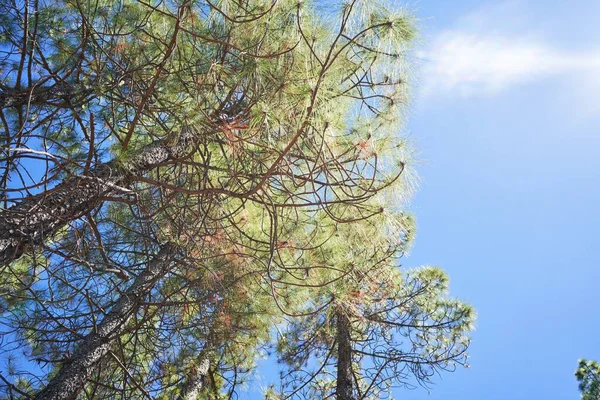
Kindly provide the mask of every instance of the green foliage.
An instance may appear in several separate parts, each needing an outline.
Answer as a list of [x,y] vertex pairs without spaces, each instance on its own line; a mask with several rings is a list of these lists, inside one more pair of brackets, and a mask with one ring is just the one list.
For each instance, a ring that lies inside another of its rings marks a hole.
[[[384,397],[392,385],[408,385],[411,379],[426,383],[435,372],[464,362],[474,315],[470,307],[447,296],[448,278],[439,268],[400,270],[398,260],[409,250],[416,231],[414,218],[402,209],[414,186],[410,145],[401,132],[408,95],[407,53],[415,36],[415,19],[407,13],[371,0],[332,2],[286,0],[149,2],[130,0],[67,0],[0,6],[0,40],[9,53],[0,60],[0,96],[15,101],[3,119],[9,147],[27,146],[38,151],[34,157],[18,154],[10,158],[2,184],[15,204],[41,191],[46,199],[61,182],[99,182],[98,194],[71,219],[52,238],[43,238],[43,260],[23,258],[0,271],[3,321],[12,334],[3,354],[21,354],[39,365],[33,384],[22,384],[25,374],[17,371],[9,377],[26,392],[38,391],[70,358],[87,333],[93,332],[134,280],[143,274],[164,242],[178,246],[172,264],[137,305],[125,328],[114,335],[108,355],[96,366],[84,389],[86,398],[172,398],[181,393],[183,383],[207,359],[211,362],[205,392],[209,398],[230,398],[251,375],[264,352],[274,346],[288,374],[281,392],[270,390],[271,399],[292,392],[320,399],[332,394],[337,329],[335,323],[341,312],[351,320],[357,389],[367,398]],[[15,395],[8,384],[0,393]]]
[[575,373],[575,377],[579,383],[579,389],[581,393],[581,400],[596,400],[600,399],[600,365],[597,361],[582,359],[580,359],[578,363],[578,367]]
[[0,272],[2,279],[0,282],[0,316],[5,312],[9,311],[21,314],[25,311],[25,301],[29,295],[29,291],[38,279],[38,276],[46,264],[46,260],[40,253],[28,255],[9,265],[0,268]]
[[[404,214],[385,212],[360,224],[343,226],[328,240],[312,252],[303,255],[303,259],[311,260],[310,276],[297,282],[298,288],[294,289],[297,302],[278,302],[290,317],[277,342],[278,359],[284,364],[284,375],[280,395],[286,398],[325,398],[334,394],[338,336],[336,321],[341,312],[349,318],[354,378],[356,382],[355,394],[362,399],[388,398],[390,387],[400,386],[412,387],[417,384],[428,384],[436,373],[443,370],[454,370],[458,364],[467,366],[467,350],[475,318],[473,307],[448,297],[448,276],[438,268],[426,267],[402,272],[397,266],[397,259],[410,245],[414,229],[412,218]],[[290,296],[280,294],[285,300]]]

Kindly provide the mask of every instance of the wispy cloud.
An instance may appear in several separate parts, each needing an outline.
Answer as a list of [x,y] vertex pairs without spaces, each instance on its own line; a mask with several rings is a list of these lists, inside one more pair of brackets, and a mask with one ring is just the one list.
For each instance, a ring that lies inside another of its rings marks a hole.
[[494,95],[520,86],[550,78],[562,76],[572,80],[578,85],[600,84],[600,48],[587,51],[569,51],[554,46],[547,40],[531,33],[502,32],[502,25],[498,26],[498,20],[491,15],[487,19],[485,13],[478,12],[476,18],[472,15],[464,19],[470,21],[477,20],[477,24],[469,24],[464,28],[453,29],[442,32],[431,40],[428,49],[419,55],[422,61],[421,86],[423,96],[477,97]]

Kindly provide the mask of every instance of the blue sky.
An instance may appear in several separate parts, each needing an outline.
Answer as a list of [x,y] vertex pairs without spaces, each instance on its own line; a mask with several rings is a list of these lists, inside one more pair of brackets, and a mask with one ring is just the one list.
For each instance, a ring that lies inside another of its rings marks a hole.
[[398,399],[490,400],[579,399],[573,374],[579,357],[600,359],[599,267],[600,205],[600,92],[600,1],[424,1],[408,3],[421,20],[422,40],[415,97],[408,129],[419,150],[421,185],[410,207],[417,216],[419,230],[416,243],[404,265],[434,264],[443,267],[450,274],[452,295],[472,303],[478,311],[478,322],[471,349],[470,368],[441,376],[429,394],[423,389],[395,392]]

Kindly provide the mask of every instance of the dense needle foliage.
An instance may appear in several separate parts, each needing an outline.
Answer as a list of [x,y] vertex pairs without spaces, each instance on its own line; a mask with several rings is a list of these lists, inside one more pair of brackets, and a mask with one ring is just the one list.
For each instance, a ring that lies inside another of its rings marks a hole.
[[143,398],[233,398],[255,370],[257,359],[274,348],[283,364],[283,379],[265,394],[270,397],[361,399],[386,397],[391,386],[428,382],[435,372],[464,362],[474,313],[468,306],[447,297],[447,278],[438,268],[400,271],[398,260],[407,249],[415,231],[412,217],[401,209],[412,190],[410,150],[400,132],[406,105],[407,52],[414,37],[414,21],[408,14],[372,0],[328,1],[276,0],[34,0],[27,2],[12,0],[0,4],[0,162],[0,345],[7,366],[0,375],[0,396],[8,398],[68,399]]
[[579,389],[581,393],[581,400],[596,400],[600,399],[600,365],[597,361],[582,359],[580,359],[578,365],[575,376],[579,384]]

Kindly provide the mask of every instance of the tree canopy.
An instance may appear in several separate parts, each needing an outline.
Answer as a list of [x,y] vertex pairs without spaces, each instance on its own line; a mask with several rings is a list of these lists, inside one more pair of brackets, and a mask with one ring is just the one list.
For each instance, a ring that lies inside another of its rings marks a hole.
[[596,400],[600,399],[600,365],[597,361],[582,359],[580,359],[578,363],[578,367],[575,373],[575,376],[579,384],[579,389],[581,393],[581,400]]
[[260,356],[274,350],[282,364],[282,380],[266,392],[265,397],[300,398],[374,399],[388,396],[390,387],[427,384],[435,373],[465,363],[474,314],[470,306],[448,297],[448,277],[433,266],[405,272],[398,261],[409,247],[415,232],[413,217],[403,208],[414,186],[410,145],[400,131],[406,115],[409,50],[416,33],[412,15],[376,1],[220,0],[37,0],[22,2],[13,0],[0,4],[0,122],[2,126],[0,186],[0,344],[9,369],[0,374],[0,396],[8,398],[65,399],[85,398],[232,399],[251,377]]

